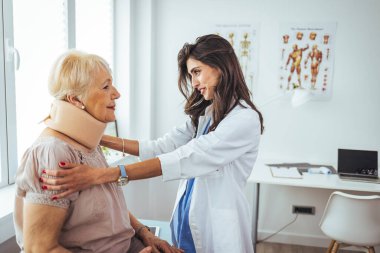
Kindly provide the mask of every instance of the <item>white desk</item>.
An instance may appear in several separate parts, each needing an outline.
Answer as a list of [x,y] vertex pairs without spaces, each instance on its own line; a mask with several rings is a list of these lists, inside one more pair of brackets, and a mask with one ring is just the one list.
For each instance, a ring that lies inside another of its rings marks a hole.
[[256,187],[254,197],[254,204],[252,220],[253,231],[252,236],[253,245],[256,247],[257,241],[258,218],[259,212],[259,204],[260,184],[267,184],[287,186],[313,188],[337,190],[343,190],[356,191],[380,193],[380,184],[354,181],[342,180],[335,174],[330,175],[314,174],[304,174],[302,179],[283,178],[273,177],[268,166],[262,161],[257,161],[251,174],[248,181],[256,184]]

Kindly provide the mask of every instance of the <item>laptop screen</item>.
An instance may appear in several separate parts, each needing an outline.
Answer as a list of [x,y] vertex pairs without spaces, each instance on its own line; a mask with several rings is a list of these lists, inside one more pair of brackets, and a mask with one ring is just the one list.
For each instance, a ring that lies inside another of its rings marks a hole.
[[362,175],[373,176],[377,177],[378,173],[378,156],[377,151],[354,150],[344,149],[338,149],[338,174],[353,174]]

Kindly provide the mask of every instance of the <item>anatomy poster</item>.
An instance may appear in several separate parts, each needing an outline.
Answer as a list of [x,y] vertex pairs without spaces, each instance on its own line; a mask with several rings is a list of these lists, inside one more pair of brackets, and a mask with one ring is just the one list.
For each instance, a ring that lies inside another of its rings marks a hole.
[[257,78],[257,59],[258,61],[257,49],[258,41],[256,32],[257,30],[254,25],[248,24],[217,24],[216,27],[216,34],[221,36],[228,40],[234,49],[239,61],[248,87],[253,91]]
[[280,42],[280,73],[279,88],[285,90],[306,89],[317,98],[327,98],[331,95],[334,55],[334,46],[336,30],[336,23],[330,24],[285,24],[280,27],[280,34],[279,38]]

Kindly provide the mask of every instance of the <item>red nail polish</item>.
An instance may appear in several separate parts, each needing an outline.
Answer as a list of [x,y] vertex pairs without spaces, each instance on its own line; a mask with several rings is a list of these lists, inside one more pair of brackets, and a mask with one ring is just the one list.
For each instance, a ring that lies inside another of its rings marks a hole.
[[41,171],[43,172],[41,173],[46,174],[46,170],[45,169]]
[[60,167],[61,166],[65,166],[67,164],[64,162],[59,162]]
[[43,180],[40,176],[39,181],[42,182],[43,182]]
[[44,190],[47,190],[47,186],[43,185],[45,186],[42,186],[43,191]]
[[51,198],[53,199],[51,200],[57,200],[57,197],[55,196]]

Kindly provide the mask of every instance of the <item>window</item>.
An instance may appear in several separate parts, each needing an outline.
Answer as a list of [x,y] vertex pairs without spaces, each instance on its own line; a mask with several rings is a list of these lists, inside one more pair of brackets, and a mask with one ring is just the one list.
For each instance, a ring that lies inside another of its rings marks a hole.
[[[20,160],[24,152],[38,136],[45,124],[39,123],[48,115],[52,97],[48,94],[47,85],[48,75],[55,59],[69,48],[76,48],[87,52],[101,55],[113,66],[113,0],[28,0],[0,0],[4,5],[1,13],[4,17],[4,24],[0,23],[2,30],[4,26],[4,45],[5,55],[0,55],[0,71],[4,69],[1,65],[5,63],[5,74],[1,73],[1,77],[5,76],[4,80],[1,80],[0,94],[0,131],[1,141],[0,150],[1,160],[0,187],[12,183]],[[11,56],[10,62],[5,61],[7,54]],[[110,130],[115,129],[114,123]],[[13,146],[8,143],[15,143]]]
[[[110,64],[110,68],[114,69],[113,65],[114,61],[113,52],[114,45],[113,22],[113,0],[99,0],[95,1],[91,0],[82,0],[76,1],[75,12],[76,12],[75,19],[75,39],[76,43],[75,47],[80,50],[97,54],[101,56]],[[117,135],[116,124],[110,122],[107,126],[106,133],[115,136]],[[88,11],[88,6],[91,6],[91,12]]]
[[19,55],[19,63],[16,58],[15,80],[17,139],[17,152],[19,161],[24,152],[33,142],[44,127],[44,124],[39,123],[49,114],[49,110],[52,99],[47,90],[47,82],[50,69],[55,59],[68,48],[67,37],[67,29],[65,14],[65,6],[63,0],[37,0],[32,1],[24,0],[13,0],[13,24],[14,46],[17,50]]
[[[113,4],[112,0],[99,0],[95,1],[91,0],[80,0],[76,2],[75,10],[76,12],[75,18],[76,28],[76,36],[75,34],[76,41],[76,49],[82,50],[100,55],[111,65],[111,69],[113,69]],[[91,11],[88,11],[88,6],[91,6]]]

